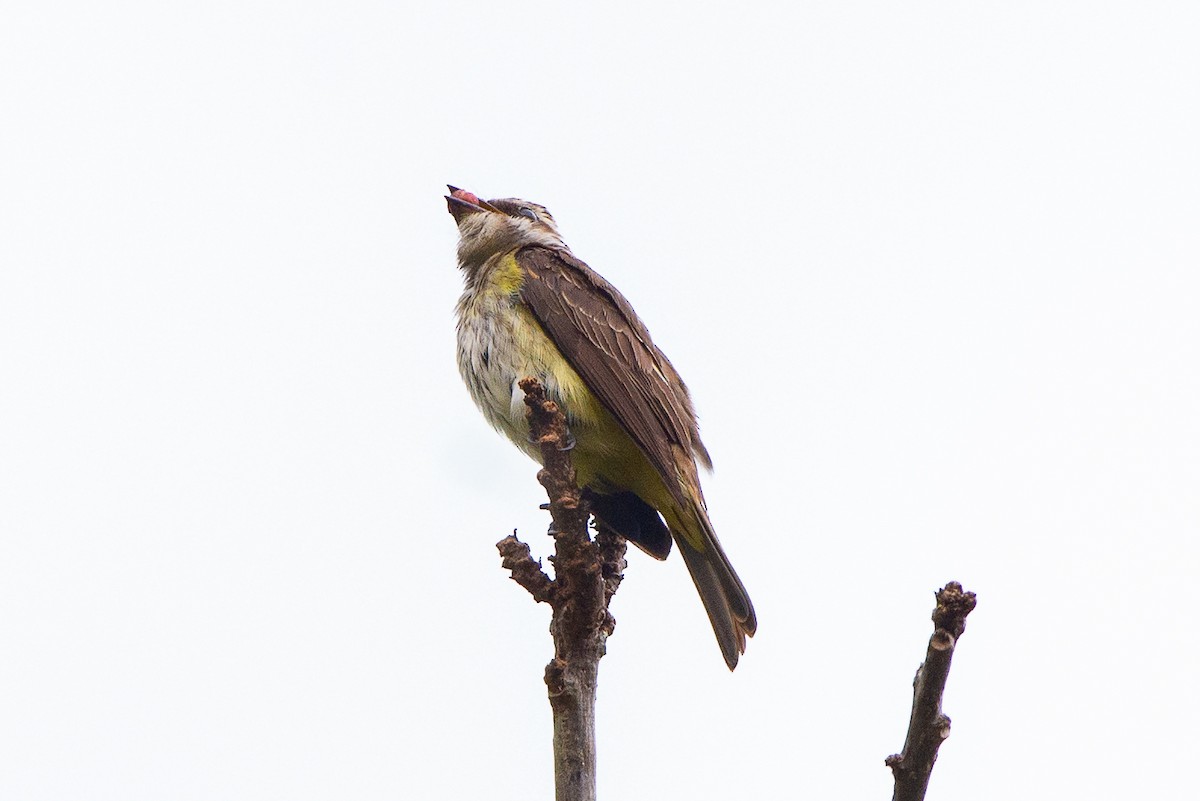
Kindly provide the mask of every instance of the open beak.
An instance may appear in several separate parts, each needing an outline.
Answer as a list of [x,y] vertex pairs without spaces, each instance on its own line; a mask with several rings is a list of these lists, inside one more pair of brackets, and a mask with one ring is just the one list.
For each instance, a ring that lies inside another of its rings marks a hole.
[[488,202],[480,199],[470,192],[447,184],[450,194],[445,197],[449,212],[458,223],[465,217],[471,214],[483,212],[489,212],[500,213],[498,209]]

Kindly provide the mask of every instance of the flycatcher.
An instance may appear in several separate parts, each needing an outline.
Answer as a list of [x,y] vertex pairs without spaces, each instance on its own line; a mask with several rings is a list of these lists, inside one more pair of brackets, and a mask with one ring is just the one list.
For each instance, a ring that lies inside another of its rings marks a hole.
[[711,460],[701,440],[689,391],[667,358],[653,343],[647,329],[620,291],[574,256],[561,237],[554,219],[543,206],[517,199],[482,200],[471,193],[451,186],[446,201],[459,229],[458,262],[465,275],[465,289],[457,305],[458,364],[466,386],[487,420],[535,460],[540,460],[540,447],[531,442],[519,380],[535,377],[564,412],[574,439],[573,463],[592,512],[605,525],[657,559],[666,559],[674,539],[698,590],[727,665],[732,671],[757,625],[751,600],[719,543],[708,516],[699,481],[697,461],[711,470]]

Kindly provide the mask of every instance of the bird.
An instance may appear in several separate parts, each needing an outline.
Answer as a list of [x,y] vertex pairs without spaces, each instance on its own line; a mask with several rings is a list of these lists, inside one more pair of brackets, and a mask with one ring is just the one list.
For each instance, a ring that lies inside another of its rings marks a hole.
[[447,206],[458,227],[457,258],[465,286],[456,306],[458,367],[470,394],[487,421],[538,462],[541,448],[531,441],[520,380],[535,377],[564,412],[573,438],[572,461],[593,517],[656,559],[666,560],[674,541],[694,582],[729,670],[733,671],[758,625],[750,597],[715,534],[701,491],[698,464],[711,471],[712,461],[701,440],[690,391],[627,300],[615,287],[571,252],[550,213],[543,205],[514,198],[483,200],[469,191],[448,185]]

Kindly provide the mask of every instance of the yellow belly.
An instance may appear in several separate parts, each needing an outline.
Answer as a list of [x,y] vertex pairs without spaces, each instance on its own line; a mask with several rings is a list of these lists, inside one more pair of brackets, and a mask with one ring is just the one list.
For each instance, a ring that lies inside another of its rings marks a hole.
[[523,394],[517,384],[523,377],[537,378],[565,414],[576,443],[572,456],[580,484],[601,492],[631,490],[657,508],[670,500],[659,476],[630,436],[626,433],[562,355],[527,309],[520,304],[510,275],[506,275],[507,263],[500,263],[491,286],[467,293],[459,304],[458,355],[459,369],[472,396],[487,420],[529,456],[540,462],[540,449],[530,441]]

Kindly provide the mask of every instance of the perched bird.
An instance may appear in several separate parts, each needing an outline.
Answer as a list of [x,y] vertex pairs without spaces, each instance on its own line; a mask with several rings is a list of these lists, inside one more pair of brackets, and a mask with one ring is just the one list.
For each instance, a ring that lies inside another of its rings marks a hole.
[[711,470],[711,460],[700,439],[694,409],[686,386],[627,301],[615,287],[573,255],[561,237],[553,217],[543,206],[517,199],[484,200],[451,185],[446,201],[459,229],[458,262],[465,275],[465,289],[457,305],[458,364],[466,386],[487,420],[535,460],[540,460],[540,447],[531,442],[519,380],[535,377],[564,412],[574,439],[573,463],[594,517],[657,559],[666,559],[674,539],[698,590],[728,667],[732,670],[756,628],[755,613],[748,594],[719,543],[708,516],[699,481],[697,461]]

